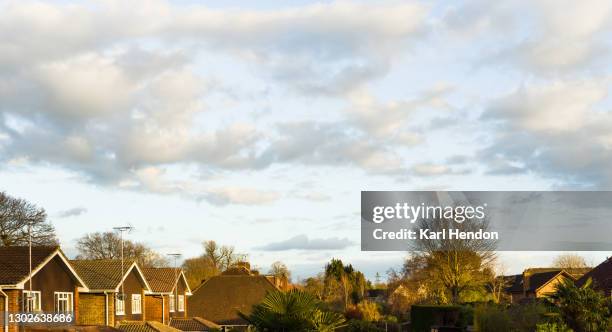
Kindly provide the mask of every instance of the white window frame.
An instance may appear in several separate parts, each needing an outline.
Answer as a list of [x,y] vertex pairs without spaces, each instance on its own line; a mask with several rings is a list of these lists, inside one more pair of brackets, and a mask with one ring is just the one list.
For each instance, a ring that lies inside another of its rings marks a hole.
[[116,315],[125,315],[125,296],[120,296],[123,294],[117,294],[116,296],[115,305],[115,309]]
[[180,312],[184,312],[185,306],[185,296],[183,295],[178,295],[178,311]]
[[[24,312],[36,312],[41,311],[41,292],[39,291],[31,291],[25,290],[23,291],[24,303]],[[34,304],[34,308],[30,308],[29,299],[28,300],[29,295],[34,295],[34,300],[31,302]]]
[[142,314],[142,298],[141,294],[132,294],[131,297],[131,308],[132,314]]
[[[73,312],[74,304],[74,293],[72,292],[54,292],[54,306],[56,312]],[[59,309],[60,305],[59,306],[60,301],[64,301],[68,302],[66,303],[68,310],[64,311],[60,311]]]
[[170,294],[169,297],[169,312],[174,313],[175,311],[175,298],[174,294]]

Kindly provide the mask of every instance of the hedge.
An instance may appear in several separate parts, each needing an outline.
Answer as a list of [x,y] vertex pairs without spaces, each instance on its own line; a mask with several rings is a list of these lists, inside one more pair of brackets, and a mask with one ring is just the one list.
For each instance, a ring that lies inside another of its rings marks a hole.
[[453,305],[413,305],[411,308],[411,331],[416,332],[430,332],[432,326],[458,326],[461,310],[461,306]]

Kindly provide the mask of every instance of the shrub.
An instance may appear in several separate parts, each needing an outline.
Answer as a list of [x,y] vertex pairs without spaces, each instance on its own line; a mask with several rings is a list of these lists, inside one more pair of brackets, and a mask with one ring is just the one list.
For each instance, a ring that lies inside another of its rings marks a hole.
[[558,308],[561,319],[566,324],[575,331],[596,332],[606,332],[609,326],[611,315],[608,307],[609,303],[607,299],[600,293],[592,289],[592,282],[590,278],[583,286],[579,287],[570,280],[567,280],[556,285],[555,291],[550,297],[551,302],[555,304]]
[[562,323],[545,323],[543,324],[538,324],[535,331],[538,332],[574,332]]
[[480,332],[500,332],[511,331],[512,327],[512,322],[509,314],[503,307],[491,305],[493,306],[478,306],[475,311],[475,321],[474,321],[476,330]]
[[536,330],[538,324],[544,323],[546,321],[545,316],[548,310],[544,305],[537,303],[530,303],[532,304],[518,305],[511,306],[508,310],[512,324],[513,331],[521,331],[530,332]]
[[411,309],[411,327],[413,332],[430,332],[432,326],[457,326],[459,319],[461,307],[460,306],[446,305],[413,305]]
[[381,331],[374,323],[366,321],[358,320],[351,320],[348,325],[346,329],[347,332],[377,332]]
[[460,309],[458,322],[457,325],[458,326],[464,329],[469,325],[473,325],[474,319],[474,309],[472,306],[468,305],[462,305]]
[[369,301],[365,300],[357,304],[357,308],[360,313],[361,311],[361,315],[363,320],[372,322],[373,321],[377,321],[381,320],[382,317],[379,311],[378,306],[376,303]]

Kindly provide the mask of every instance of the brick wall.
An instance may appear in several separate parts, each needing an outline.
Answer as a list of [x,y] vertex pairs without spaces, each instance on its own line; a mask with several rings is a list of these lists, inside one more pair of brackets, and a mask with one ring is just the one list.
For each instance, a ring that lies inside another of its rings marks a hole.
[[[8,299],[8,309],[9,313],[11,312],[16,313],[21,311],[20,297],[21,291],[19,290],[6,290],[4,291],[7,295]],[[18,332],[19,330],[19,326],[15,324],[10,324],[9,327],[9,332]]]
[[105,325],[105,294],[96,294],[81,293],[79,297],[79,301],[78,305],[79,309],[79,316],[77,321],[79,325]]

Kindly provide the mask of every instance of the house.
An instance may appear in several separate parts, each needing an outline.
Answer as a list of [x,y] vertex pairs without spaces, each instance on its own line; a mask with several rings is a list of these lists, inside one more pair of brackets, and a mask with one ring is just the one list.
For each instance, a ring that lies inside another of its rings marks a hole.
[[104,259],[100,260],[74,260],[70,262],[89,288],[79,293],[80,301],[78,308],[80,313],[77,323],[81,325],[101,325],[114,326],[123,321],[146,321],[146,315],[145,296],[151,289],[142,271],[135,262],[129,261],[122,264],[120,259]]
[[386,302],[387,296],[387,289],[382,289],[378,288],[380,289],[370,289],[366,290],[366,299],[369,301],[376,303],[382,304]]
[[147,319],[167,324],[174,318],[187,318],[187,306],[188,296],[191,296],[191,291],[183,271],[177,268],[143,268],[142,270],[151,288],[151,292],[145,295],[145,307],[147,314]]
[[565,279],[576,281],[576,276],[581,275],[581,270],[572,268],[571,273],[563,269],[555,268],[531,268],[526,270],[521,274],[505,277],[508,283],[506,290],[510,297],[510,303],[516,303],[530,301],[535,299],[544,297],[555,291],[555,286]]
[[[30,271],[30,252],[29,247],[21,246],[13,247],[0,247],[0,298],[2,303],[1,307],[4,317],[7,312],[51,312],[72,313],[77,320],[79,316],[79,292],[87,290],[86,283],[81,279],[59,247],[32,247],[31,254],[31,275]],[[18,326],[3,324],[5,331],[18,331]]]
[[592,279],[594,289],[604,292],[607,297],[612,297],[612,257],[610,257],[590,271],[582,276],[577,282],[578,286],[582,286],[589,278]]
[[247,326],[247,322],[239,316],[239,312],[249,315],[253,305],[260,303],[268,292],[272,292],[278,290],[272,282],[265,276],[251,273],[248,263],[243,263],[235,267],[229,269],[220,275],[211,278],[205,281],[193,291],[188,303],[188,309],[190,316],[203,318],[225,327]]

